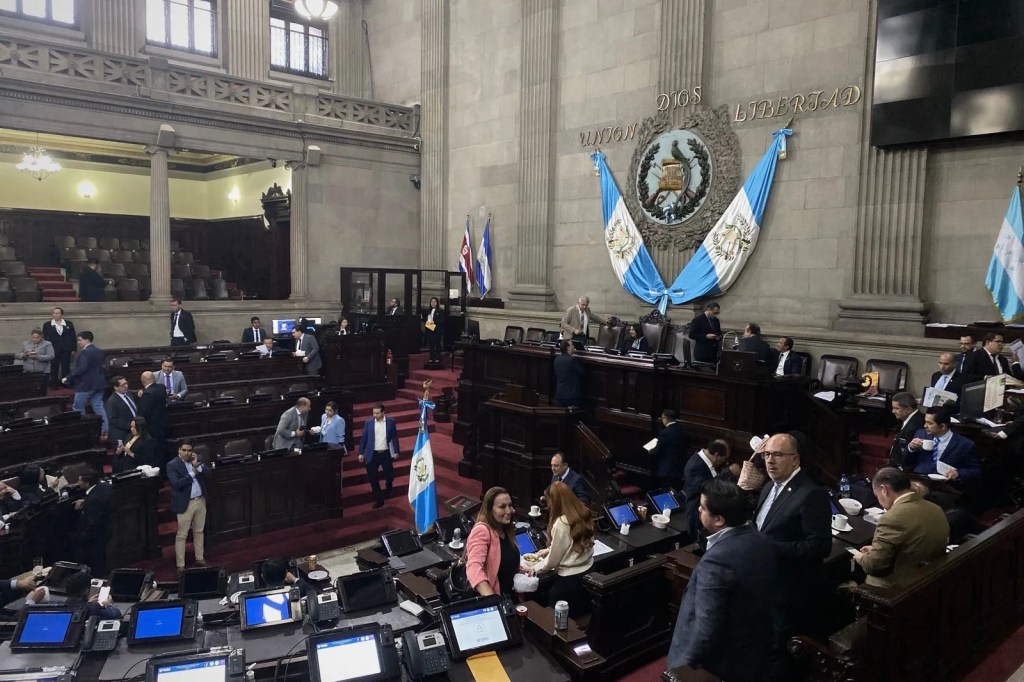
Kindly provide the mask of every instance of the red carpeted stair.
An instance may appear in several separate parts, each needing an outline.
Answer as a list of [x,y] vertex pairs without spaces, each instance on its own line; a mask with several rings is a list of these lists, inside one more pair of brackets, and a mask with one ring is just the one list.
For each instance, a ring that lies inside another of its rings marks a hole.
[[[248,568],[256,560],[270,556],[295,556],[341,548],[371,539],[389,529],[412,526],[412,514],[407,500],[410,460],[418,429],[419,413],[417,400],[422,396],[422,380],[433,378],[432,395],[439,396],[443,388],[455,386],[458,375],[446,369],[433,371],[422,370],[425,355],[412,357],[410,379],[394,400],[385,403],[387,414],[396,419],[402,456],[395,462],[394,494],[383,507],[375,510],[365,468],[357,460],[355,446],[344,459],[342,500],[344,518],[331,519],[215,545],[207,547],[206,559],[209,564],[236,570]],[[439,424],[427,419],[435,468],[435,475],[439,514],[443,514],[443,501],[459,494],[480,496],[480,482],[461,478],[456,470],[463,450],[451,441],[453,427],[451,423]],[[169,488],[165,485],[159,497],[158,531],[162,547],[161,558],[136,565],[154,569],[158,580],[173,580],[175,576],[174,550],[175,516],[169,511]],[[357,445],[365,422],[372,417],[373,403],[358,403],[353,407],[355,440]],[[192,561],[191,546],[188,555]]]
[[29,276],[36,279],[41,293],[43,302],[57,302],[78,301],[79,299],[72,284],[66,280],[64,272],[61,268],[53,267],[40,267],[32,266],[27,269]]

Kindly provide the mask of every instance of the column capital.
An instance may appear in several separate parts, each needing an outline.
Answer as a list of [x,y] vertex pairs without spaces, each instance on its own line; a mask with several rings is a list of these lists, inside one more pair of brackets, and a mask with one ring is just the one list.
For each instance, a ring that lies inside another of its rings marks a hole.
[[161,153],[168,155],[173,149],[157,145],[146,145],[144,148],[144,152],[152,156]]

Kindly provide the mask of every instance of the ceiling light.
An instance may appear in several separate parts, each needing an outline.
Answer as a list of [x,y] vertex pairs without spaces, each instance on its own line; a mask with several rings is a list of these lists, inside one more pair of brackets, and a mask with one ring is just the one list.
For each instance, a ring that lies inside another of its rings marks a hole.
[[232,190],[228,193],[227,198],[234,203],[238,203],[240,200],[240,191],[237,186],[232,188]]
[[49,175],[60,171],[62,167],[59,163],[54,162],[52,158],[47,154],[45,149],[41,147],[32,147],[29,151],[24,154],[21,162],[17,164],[16,168],[31,175],[40,181]]
[[95,184],[87,180],[82,180],[77,187],[77,191],[80,197],[85,198],[92,198],[96,193],[96,188]]
[[308,19],[326,21],[332,18],[338,12],[338,4],[333,0],[295,0],[294,5],[297,12],[302,16]]

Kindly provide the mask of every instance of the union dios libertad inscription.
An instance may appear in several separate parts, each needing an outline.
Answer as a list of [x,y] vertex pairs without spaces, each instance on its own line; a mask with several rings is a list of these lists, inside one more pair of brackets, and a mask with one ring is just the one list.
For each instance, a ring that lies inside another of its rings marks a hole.
[[[738,123],[784,116],[810,113],[853,106],[859,103],[862,98],[862,89],[856,85],[849,85],[829,90],[818,90],[775,98],[750,101],[746,104],[736,104],[733,110],[732,123]],[[639,122],[603,127],[583,131],[578,134],[581,147],[594,147],[634,139]],[[700,104],[703,98],[700,85],[660,94],[656,98],[657,110],[662,111]]]

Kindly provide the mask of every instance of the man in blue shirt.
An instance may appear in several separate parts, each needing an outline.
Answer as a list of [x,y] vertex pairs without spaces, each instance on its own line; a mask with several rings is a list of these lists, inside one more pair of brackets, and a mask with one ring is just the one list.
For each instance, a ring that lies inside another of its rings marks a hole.
[[206,566],[204,555],[204,532],[207,507],[206,503],[208,472],[206,467],[194,452],[191,444],[186,442],[179,446],[178,457],[171,459],[166,468],[167,477],[171,487],[171,509],[177,516],[178,527],[175,542],[175,554],[178,573],[181,574],[185,568],[185,557],[187,537],[190,529],[192,530],[196,565]]
[[915,473],[924,475],[941,474],[950,482],[962,483],[981,476],[981,471],[972,440],[950,431],[950,413],[943,408],[933,407],[928,410],[925,416],[924,428],[918,431],[908,445],[904,460],[905,466]]

